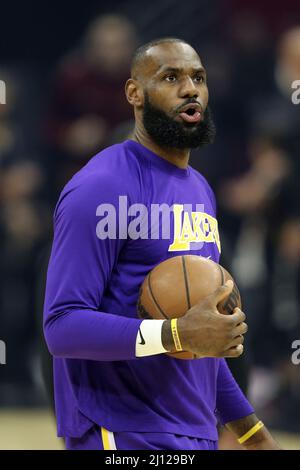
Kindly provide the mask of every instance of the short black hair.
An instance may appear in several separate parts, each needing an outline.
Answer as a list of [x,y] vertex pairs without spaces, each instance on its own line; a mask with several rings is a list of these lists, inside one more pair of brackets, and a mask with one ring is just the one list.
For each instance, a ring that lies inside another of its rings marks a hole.
[[145,44],[138,47],[134,53],[131,64],[131,74],[134,79],[135,72],[138,66],[138,65],[143,59],[148,50],[153,47],[164,43],[182,43],[190,45],[189,43],[188,43],[184,40],[180,38],[172,37],[161,37],[163,38],[158,38],[148,42]]

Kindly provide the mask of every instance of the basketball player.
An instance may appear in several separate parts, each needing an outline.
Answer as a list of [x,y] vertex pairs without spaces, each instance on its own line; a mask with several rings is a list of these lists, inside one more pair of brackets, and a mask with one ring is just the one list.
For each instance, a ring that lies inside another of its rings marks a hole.
[[[196,51],[184,41],[166,37],[140,47],[133,58],[131,76],[126,85],[126,97],[134,109],[135,127],[132,138],[108,148],[92,158],[84,168],[75,175],[63,190],[55,211],[55,232],[48,272],[44,316],[44,329],[48,347],[54,358],[55,395],[58,435],[65,437],[67,449],[112,449],[125,450],[154,449],[181,449],[186,450],[217,449],[217,420],[226,425],[247,449],[277,449],[277,445],[242,393],[228,369],[224,357],[238,357],[243,351],[243,336],[247,329],[244,313],[237,308],[231,316],[220,315],[215,306],[229,295],[232,288],[231,280],[187,312],[172,329],[170,320],[142,320],[137,317],[136,308],[139,288],[148,272],[156,265],[169,257],[185,254],[201,255],[218,262],[220,251],[214,194],[205,179],[188,165],[190,149],[213,142],[214,128],[208,104],[208,92],[205,70]],[[170,208],[170,233],[166,235],[165,214],[161,213],[158,226],[151,222],[152,207]],[[182,349],[192,352],[202,358],[194,360],[180,360],[164,354]]]

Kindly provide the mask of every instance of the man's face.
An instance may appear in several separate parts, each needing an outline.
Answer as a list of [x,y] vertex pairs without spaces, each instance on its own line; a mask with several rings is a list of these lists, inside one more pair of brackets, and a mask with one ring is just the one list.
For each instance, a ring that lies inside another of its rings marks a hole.
[[162,146],[177,148],[194,148],[212,142],[214,135],[214,127],[208,107],[208,91],[205,71],[197,54],[189,45],[182,43],[164,43],[149,49],[143,72],[144,80],[144,93],[143,124],[148,133],[156,143]]

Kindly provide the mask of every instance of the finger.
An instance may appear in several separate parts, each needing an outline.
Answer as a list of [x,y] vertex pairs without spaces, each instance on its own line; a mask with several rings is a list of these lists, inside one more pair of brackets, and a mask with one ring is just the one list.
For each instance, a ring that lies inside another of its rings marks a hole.
[[234,284],[232,280],[227,280],[226,283],[219,287],[209,296],[215,306],[216,306],[222,301],[226,299],[230,294],[233,288]]
[[243,345],[241,344],[239,344],[239,345],[229,349],[224,352],[224,357],[238,357],[243,353],[244,349]]
[[239,345],[239,344],[243,344],[244,342],[244,336],[242,335],[237,335],[239,336],[235,337],[229,345],[229,347],[230,349]]
[[238,308],[235,308],[233,312],[234,313],[227,318],[229,318],[231,319],[233,323],[237,325],[243,322],[246,318],[246,317],[245,313]]
[[243,322],[237,326],[236,327],[233,332],[235,336],[242,335],[244,335],[248,330],[248,326],[247,324]]

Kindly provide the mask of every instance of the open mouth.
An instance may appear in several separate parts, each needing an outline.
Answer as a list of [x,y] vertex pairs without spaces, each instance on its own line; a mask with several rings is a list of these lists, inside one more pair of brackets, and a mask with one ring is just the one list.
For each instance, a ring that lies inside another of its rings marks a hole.
[[196,110],[194,108],[190,108],[186,110],[185,113],[190,116],[193,116],[195,114]]
[[197,123],[201,120],[202,116],[199,106],[195,107],[196,106],[192,106],[183,108],[185,110],[181,112],[179,114],[180,118],[186,122],[191,123]]

